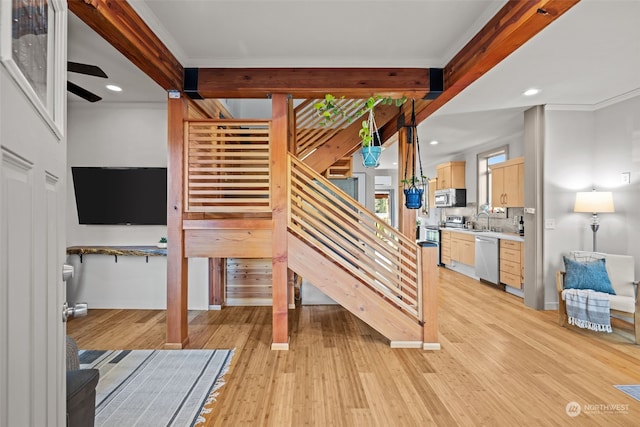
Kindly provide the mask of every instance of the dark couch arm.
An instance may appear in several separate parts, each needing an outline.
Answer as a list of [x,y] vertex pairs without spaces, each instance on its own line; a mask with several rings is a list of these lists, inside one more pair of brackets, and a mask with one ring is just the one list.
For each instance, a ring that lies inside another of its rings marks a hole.
[[93,427],[95,415],[95,389],[98,383],[99,377],[99,370],[95,369],[82,369],[67,371],[66,383],[67,387],[67,427]]

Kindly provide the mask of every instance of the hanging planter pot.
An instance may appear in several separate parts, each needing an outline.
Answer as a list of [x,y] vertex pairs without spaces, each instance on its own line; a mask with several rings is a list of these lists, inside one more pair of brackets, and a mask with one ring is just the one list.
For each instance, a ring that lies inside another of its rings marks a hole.
[[369,146],[361,148],[361,154],[363,159],[363,163],[364,167],[371,168],[379,167],[379,163],[381,152],[382,151],[380,146]]
[[[415,115],[414,102],[412,102],[412,120],[411,125],[408,130],[406,157],[404,172],[406,172],[402,181],[404,185],[405,203],[406,208],[411,209],[419,209],[422,207],[424,191],[426,187],[426,176],[423,175],[418,136],[415,121]],[[420,163],[420,176],[416,175],[415,164],[416,156]],[[411,176],[407,179],[407,173],[411,169]],[[420,188],[415,184],[420,182]]]
[[421,208],[422,204],[423,194],[423,189],[420,189],[413,185],[411,187],[404,189],[405,201],[405,206],[409,209],[417,209]]

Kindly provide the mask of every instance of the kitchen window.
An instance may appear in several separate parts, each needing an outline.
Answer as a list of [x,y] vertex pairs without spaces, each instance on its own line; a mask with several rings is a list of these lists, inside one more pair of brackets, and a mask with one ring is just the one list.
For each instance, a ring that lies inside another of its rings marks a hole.
[[478,166],[477,168],[478,174],[477,189],[478,211],[483,210],[483,206],[486,206],[491,213],[491,173],[490,166],[494,164],[506,161],[508,158],[508,145],[506,145],[492,150],[481,153],[477,155]]

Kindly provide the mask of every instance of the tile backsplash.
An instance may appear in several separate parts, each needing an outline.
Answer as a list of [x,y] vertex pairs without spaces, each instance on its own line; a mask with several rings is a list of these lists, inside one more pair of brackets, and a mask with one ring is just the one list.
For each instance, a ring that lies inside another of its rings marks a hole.
[[[472,221],[474,224],[474,228],[482,228],[486,227],[487,221],[485,216],[481,216],[478,220],[476,216],[477,212],[477,207],[475,203],[466,205],[466,207],[450,208],[431,208],[428,215],[423,214],[420,218],[423,224],[432,225],[436,225],[444,223],[446,216],[457,215],[465,217],[465,221]],[[521,207],[517,208],[507,208],[506,216],[504,213],[498,214],[491,214],[491,228],[501,232],[510,232],[517,233],[518,225],[516,221],[524,214],[524,208]]]

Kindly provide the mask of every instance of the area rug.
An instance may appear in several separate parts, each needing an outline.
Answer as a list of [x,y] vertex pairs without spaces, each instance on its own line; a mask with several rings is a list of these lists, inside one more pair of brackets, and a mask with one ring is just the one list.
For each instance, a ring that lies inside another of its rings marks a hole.
[[206,413],[210,411],[204,407],[214,401],[217,395],[217,390],[224,384],[223,377],[229,367],[234,350],[113,350],[109,351],[79,350],[81,368],[96,368],[100,370],[100,378],[96,390],[96,410],[95,427],[164,426],[184,427],[194,426],[205,421]]
[[623,392],[639,401],[640,401],[640,385],[615,385],[615,387]]

